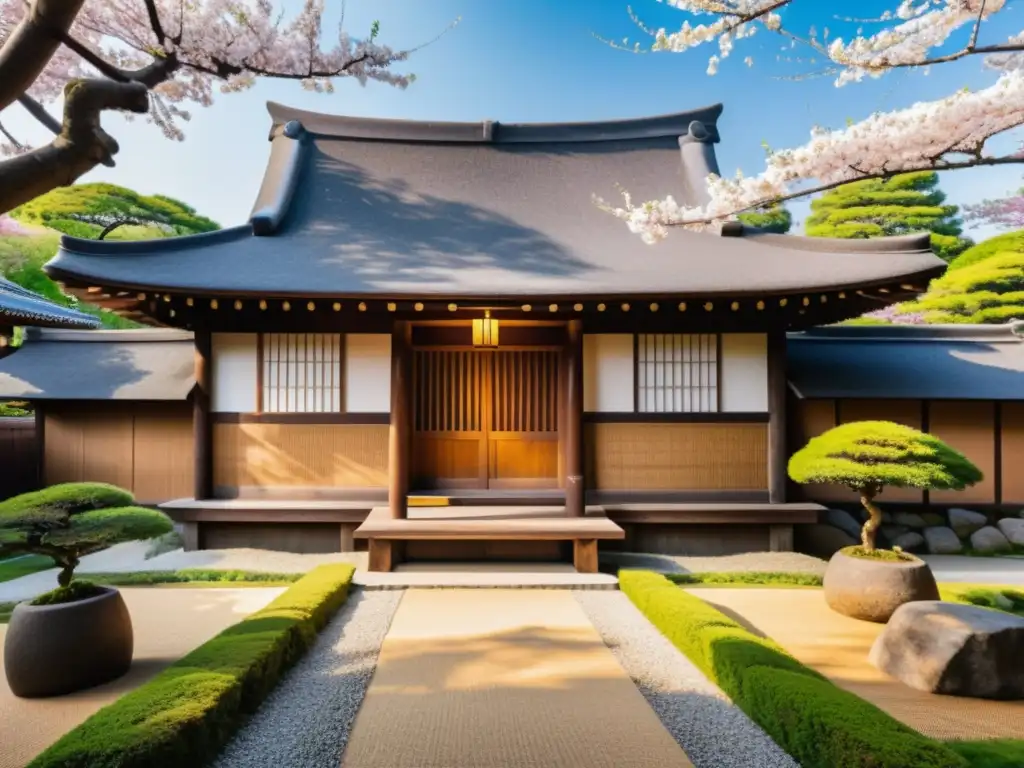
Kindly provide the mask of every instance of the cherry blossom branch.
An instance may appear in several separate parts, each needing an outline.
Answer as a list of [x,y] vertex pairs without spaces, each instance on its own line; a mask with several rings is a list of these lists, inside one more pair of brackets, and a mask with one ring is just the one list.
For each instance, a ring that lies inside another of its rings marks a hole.
[[1024,189],[1015,195],[995,200],[985,200],[978,204],[963,206],[964,220],[972,223],[976,226],[985,223],[1012,229],[1024,228]]

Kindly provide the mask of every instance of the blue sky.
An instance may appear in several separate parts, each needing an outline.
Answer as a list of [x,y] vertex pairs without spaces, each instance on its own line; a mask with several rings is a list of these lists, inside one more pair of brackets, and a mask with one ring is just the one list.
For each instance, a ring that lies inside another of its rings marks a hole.
[[[982,87],[994,79],[976,59],[938,67],[929,74],[901,70],[880,80],[836,88],[829,77],[795,80],[783,78],[814,69],[813,65],[777,61],[784,41],[762,31],[752,40],[742,41],[713,78],[705,73],[712,45],[680,54],[635,54],[614,49],[593,37],[647,39],[628,16],[626,0],[349,0],[345,26],[361,35],[375,18],[381,21],[381,40],[400,48],[424,43],[458,16],[462,22],[437,42],[416,53],[404,67],[419,79],[405,92],[374,82],[365,87],[341,80],[334,95],[307,93],[294,82],[264,82],[244,94],[219,95],[213,108],[195,109],[183,143],[167,141],[154,126],[108,114],[103,123],[122,145],[115,169],[99,168],[82,179],[115,182],[148,193],[160,193],[179,198],[226,225],[244,222],[259,185],[268,151],[266,100],[319,111],[360,116],[445,120],[556,121],[619,118],[669,113],[717,102],[725,104],[718,155],[723,173],[755,173],[763,166],[762,140],[777,148],[803,144],[814,124],[840,128],[846,120],[943,96],[962,86]],[[1001,196],[1021,186],[1024,166],[948,173],[942,183],[952,202],[961,203]],[[814,22],[847,34],[855,27],[813,9],[827,4],[833,12],[873,17],[897,3],[875,0],[835,3],[798,0],[784,18],[796,30]],[[648,25],[677,29],[687,15],[654,0],[634,0],[634,10]],[[1024,13],[1013,7],[987,28],[981,42],[995,42],[1024,27]],[[4,114],[5,125],[20,138],[43,142],[47,136],[14,106]],[[613,199],[615,179],[609,179],[607,189],[587,190]],[[806,204],[790,205],[798,219],[804,215]],[[982,228],[969,233],[978,238],[995,232]],[[1010,149],[1014,142],[1005,138],[995,148]],[[340,0],[326,0],[336,15]],[[751,69],[742,62],[747,54],[755,59]]]

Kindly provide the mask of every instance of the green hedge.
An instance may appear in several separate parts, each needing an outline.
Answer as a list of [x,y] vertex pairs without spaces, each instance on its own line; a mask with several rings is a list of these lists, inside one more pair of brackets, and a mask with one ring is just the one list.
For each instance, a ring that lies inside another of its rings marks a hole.
[[1004,739],[993,739],[981,741],[953,741],[947,742],[950,748],[967,759],[972,768],[1021,768],[1024,764],[1024,740]]
[[967,768],[968,762],[943,744],[923,736],[856,695],[839,688],[818,673],[801,664],[770,639],[759,638],[717,610],[660,575],[642,571],[620,571],[620,588],[671,642],[727,694],[758,725],[805,768],[908,768]]
[[313,570],[264,608],[216,636],[137,689],[96,713],[37,757],[28,768],[173,768],[204,765],[218,754],[245,718],[253,714],[289,667],[312,645],[318,632],[346,600],[354,571],[350,565],[324,565]]

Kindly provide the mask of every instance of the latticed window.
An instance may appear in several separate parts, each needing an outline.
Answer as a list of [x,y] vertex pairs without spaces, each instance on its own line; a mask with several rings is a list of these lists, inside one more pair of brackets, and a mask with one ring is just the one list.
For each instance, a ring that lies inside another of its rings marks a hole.
[[655,412],[678,413],[719,411],[718,335],[714,334],[640,334],[637,341],[636,370],[637,408],[638,412]]
[[340,334],[263,334],[261,338],[262,360],[262,411],[270,413],[310,413],[342,411],[342,338]]

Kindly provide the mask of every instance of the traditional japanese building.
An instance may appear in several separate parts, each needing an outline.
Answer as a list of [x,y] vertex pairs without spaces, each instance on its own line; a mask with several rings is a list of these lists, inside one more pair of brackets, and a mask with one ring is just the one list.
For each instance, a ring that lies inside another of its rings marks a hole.
[[121,312],[194,333],[193,486],[190,496],[163,506],[188,525],[190,545],[211,547],[242,543],[324,551],[368,541],[372,568],[389,569],[397,559],[558,557],[571,545],[578,569],[594,570],[598,540],[628,540],[632,548],[674,548],[697,539],[714,548],[789,548],[793,524],[816,517],[817,504],[787,499],[786,333],[835,322],[915,295],[945,267],[930,251],[928,235],[854,241],[776,235],[729,223],[716,234],[679,231],[652,247],[594,204],[593,195],[615,199],[618,184],[639,201],[671,194],[690,205],[704,201],[706,175],[714,171],[720,106],[646,119],[570,124],[436,123],[327,116],[271,105],[270,161],[248,223],[214,233],[144,242],[87,241],[66,237],[46,271],[72,292]]
[[7,346],[15,327],[24,327],[77,328],[81,329],[96,328],[100,326],[99,320],[87,314],[59,305],[0,276],[0,355]]

